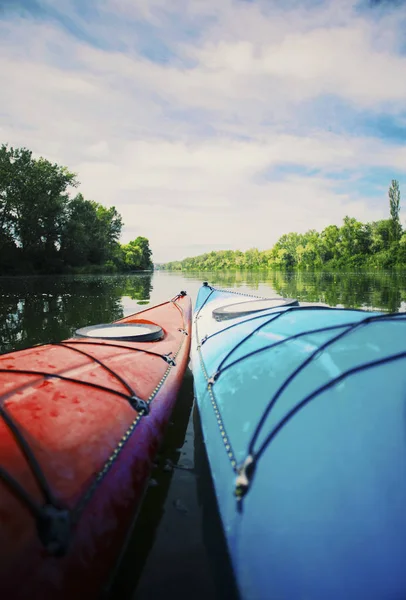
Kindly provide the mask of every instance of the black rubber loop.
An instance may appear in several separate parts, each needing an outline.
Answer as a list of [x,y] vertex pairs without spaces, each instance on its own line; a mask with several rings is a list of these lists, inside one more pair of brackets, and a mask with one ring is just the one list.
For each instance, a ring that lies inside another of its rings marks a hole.
[[148,402],[142,399],[141,399],[134,395],[130,400],[131,405],[137,412],[141,413],[148,415],[149,413],[149,406]]
[[66,509],[59,509],[52,505],[44,505],[36,522],[38,536],[48,554],[57,557],[62,557],[66,555],[70,545],[72,524],[70,511]]
[[174,358],[173,358],[169,355],[173,353],[171,352],[169,353],[163,356],[163,357],[168,364],[173,367],[176,366],[176,362],[175,362]]
[[177,295],[170,300],[170,302],[174,302],[178,299],[186,296],[187,294],[187,292],[183,290],[181,290]]

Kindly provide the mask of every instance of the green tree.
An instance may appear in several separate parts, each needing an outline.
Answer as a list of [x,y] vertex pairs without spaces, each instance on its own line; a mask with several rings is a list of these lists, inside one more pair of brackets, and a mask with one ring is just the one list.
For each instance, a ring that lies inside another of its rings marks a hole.
[[128,270],[138,270],[142,268],[142,251],[140,247],[133,241],[124,246],[123,244],[122,248],[124,255],[124,264]]
[[385,220],[381,220],[371,223],[371,252],[374,253],[380,252],[384,250],[388,250],[390,246],[391,240],[391,234],[392,222],[390,218]]
[[6,145],[0,146],[0,272],[7,272],[12,270],[12,266],[15,261],[18,251],[14,237],[14,230],[16,222],[16,217],[13,209],[11,191],[13,179],[13,167],[10,154]]
[[345,262],[352,266],[360,266],[365,260],[366,256],[370,253],[372,238],[372,233],[370,225],[361,223],[354,218],[346,216],[344,219],[344,223],[340,230],[340,241],[339,246],[341,255]]
[[335,225],[330,225],[323,230],[320,235],[319,244],[319,254],[322,264],[327,262],[339,258],[340,236],[340,232],[339,228]]
[[149,242],[147,238],[140,236],[133,240],[127,244],[120,246],[116,257],[116,263],[120,270],[130,271],[145,270],[151,270],[153,267],[151,250],[149,246]]
[[245,264],[246,268],[251,269],[255,269],[259,267],[260,261],[260,257],[258,249],[254,248],[250,248],[252,249],[247,250],[245,254]]
[[97,219],[96,211],[92,203],[84,199],[83,195],[79,193],[74,198],[69,201],[67,209],[67,217],[64,228],[61,241],[61,255],[66,265],[75,266],[83,265],[89,262],[89,256],[92,243],[93,243],[92,236],[96,227]]
[[[399,241],[398,258],[397,262],[401,265],[405,265],[406,267],[406,233],[405,231]],[[405,296],[406,298],[406,293]]]
[[122,219],[114,207],[107,208],[93,201],[85,200],[81,193],[68,202],[67,215],[61,242],[61,253],[66,265],[77,266],[87,264],[100,265],[112,258],[115,253],[122,226]]
[[392,180],[391,185],[389,189],[389,198],[391,221],[391,241],[394,242],[399,241],[401,236],[402,230],[399,218],[400,204],[400,193],[399,184],[397,180]]
[[19,250],[21,260],[40,268],[51,266],[58,252],[65,213],[67,188],[78,185],[75,173],[69,172],[67,168],[50,162],[44,158],[34,159],[31,152],[27,148],[15,149],[4,144],[0,147],[0,230],[4,244],[10,246],[11,239]]
[[302,235],[294,232],[290,232],[281,236],[275,245],[277,252],[275,258],[276,264],[285,268],[291,268],[295,266],[297,261],[296,250],[299,245],[305,245],[305,243]]
[[149,240],[145,237],[139,236],[134,240],[134,244],[138,246],[141,250],[141,268],[145,270],[149,270],[153,267],[152,256],[152,252],[149,245]]
[[115,207],[106,207],[96,202],[85,199],[80,193],[71,199],[69,189],[78,185],[76,175],[63,166],[52,163],[44,158],[34,159],[31,151],[26,148],[13,148],[4,143],[0,148],[0,272],[60,272],[65,269],[84,270],[88,267],[98,271],[152,269],[152,254],[147,238],[141,236],[122,248],[119,243],[123,220]]

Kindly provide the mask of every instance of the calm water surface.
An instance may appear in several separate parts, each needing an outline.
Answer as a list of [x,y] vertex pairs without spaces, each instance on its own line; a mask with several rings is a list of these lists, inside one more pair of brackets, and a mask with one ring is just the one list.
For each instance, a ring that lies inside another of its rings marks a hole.
[[329,305],[370,309],[374,308],[394,312],[406,310],[406,272],[343,273],[339,272],[310,272],[296,273],[266,272],[189,273],[185,274],[158,271],[153,274],[147,273],[133,275],[26,277],[0,278],[0,352],[44,342],[66,338],[78,328],[90,324],[108,322],[141,310],[146,305],[162,302],[184,288],[195,299],[202,281],[207,280],[216,286],[235,288],[261,295],[279,295],[297,298],[302,301],[325,303]]
[[[77,328],[91,324],[110,322],[141,310],[146,306],[163,302],[185,288],[194,301],[201,283],[206,280],[218,287],[236,288],[259,295],[269,296],[282,295],[305,302],[397,312],[406,310],[406,272],[334,273],[325,272],[287,273],[274,272],[176,273],[158,272],[132,275],[30,277],[0,278],[0,353],[42,342],[56,341],[69,337]],[[199,415],[194,404],[192,375],[188,369],[164,444],[157,459],[148,491],[120,567],[114,578],[108,598],[144,600],[176,597],[178,600],[212,598],[232,599],[236,597],[218,515],[200,427]]]

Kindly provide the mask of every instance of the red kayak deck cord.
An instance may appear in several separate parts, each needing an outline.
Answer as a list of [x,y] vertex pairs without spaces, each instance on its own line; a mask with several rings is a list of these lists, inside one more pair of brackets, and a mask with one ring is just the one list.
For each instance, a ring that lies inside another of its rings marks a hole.
[[[4,468],[0,467],[0,477],[9,487],[27,506],[31,511],[37,522],[38,534],[47,551],[53,555],[62,557],[67,551],[71,526],[76,522],[79,516],[79,506],[83,509],[84,503],[80,502],[77,508],[70,511],[60,505],[53,495],[33,451],[15,422],[5,408],[0,405],[0,414],[14,436],[21,449],[44,496],[45,504],[41,507],[26,491]],[[94,356],[77,348],[71,347],[70,344],[75,343],[82,345],[100,345],[100,342],[77,341],[79,342],[43,344],[49,346],[60,346],[79,353],[89,358],[98,364],[116,378],[128,390],[129,395],[120,392],[95,383],[76,379],[52,373],[19,369],[0,369],[0,372],[30,375],[37,375],[45,379],[50,378],[57,378],[67,382],[83,385],[109,392],[127,399],[131,406],[138,412],[140,417],[149,413],[149,402],[153,399],[145,400],[138,398],[131,386],[116,372]],[[103,344],[111,347],[122,348],[135,352],[143,352],[162,358],[171,366],[176,366],[176,362],[167,355],[163,355],[142,349],[132,348],[117,344]],[[22,386],[0,396],[0,402],[4,401],[7,397],[26,387],[27,383]]]
[[[57,557],[63,557],[69,549],[73,528],[78,521],[87,503],[113,464],[117,459],[141,419],[150,413],[150,404],[161,388],[172,368],[176,366],[176,358],[182,348],[185,337],[183,337],[175,353],[173,351],[163,354],[143,348],[122,344],[99,341],[72,340],[39,345],[35,347],[58,347],[82,355],[98,365],[117,381],[128,393],[90,381],[63,375],[63,370],[56,373],[39,370],[19,368],[0,368],[0,373],[31,376],[38,376],[35,380],[26,381],[20,385],[0,395],[0,415],[8,428],[25,459],[43,497],[42,505],[27,491],[23,485],[4,468],[0,466],[0,479],[8,488],[26,507],[35,519],[37,534],[47,554]],[[8,398],[48,379],[60,380],[71,386],[84,386],[121,397],[127,401],[137,414],[135,418],[91,484],[73,508],[66,506],[57,499],[38,460],[23,431],[23,427],[19,426],[4,404]],[[95,356],[80,347],[86,346],[115,348],[131,352],[148,354],[152,357],[160,358],[167,363],[168,367],[152,392],[147,399],[140,398],[131,384],[114,369]],[[185,296],[187,292],[182,292],[170,301],[182,315],[183,327],[176,330],[188,337],[187,324],[183,308],[175,301]],[[15,356],[18,352],[11,352],[1,355],[1,359],[8,354]]]

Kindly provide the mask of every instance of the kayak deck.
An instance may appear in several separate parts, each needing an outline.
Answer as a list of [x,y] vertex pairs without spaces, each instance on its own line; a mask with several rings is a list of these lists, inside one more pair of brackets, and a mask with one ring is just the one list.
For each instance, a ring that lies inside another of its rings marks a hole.
[[[406,498],[406,462],[403,450],[406,440],[402,424],[406,389],[406,314],[387,315],[354,310],[287,306],[218,322],[214,317],[219,307],[243,301],[239,295],[205,286],[199,292],[194,321],[193,366],[196,393],[218,501],[235,573],[243,598],[263,598],[272,589],[276,598],[388,598],[394,590],[400,596],[406,592],[406,578],[400,565],[405,549],[406,519],[401,508]],[[368,543],[380,536],[382,542],[372,553]],[[389,496],[394,481],[398,481],[397,498]],[[368,583],[369,572],[374,572],[373,583]],[[386,548],[392,548],[389,562]]]
[[[44,345],[0,356],[0,488],[0,542],[3,549],[0,588],[10,598],[22,598],[37,593],[40,598],[83,596],[96,598],[119,553],[132,515],[141,501],[152,459],[160,443],[187,364],[190,340],[191,305],[189,297],[179,296],[169,302],[123,319],[118,323],[156,322],[164,331],[163,339],[152,342],[129,342],[78,338],[51,345]],[[17,572],[24,573],[24,578],[17,579]],[[84,581],[80,581],[80,572],[86,574]]]

